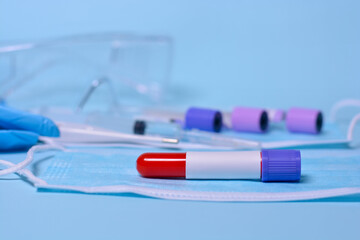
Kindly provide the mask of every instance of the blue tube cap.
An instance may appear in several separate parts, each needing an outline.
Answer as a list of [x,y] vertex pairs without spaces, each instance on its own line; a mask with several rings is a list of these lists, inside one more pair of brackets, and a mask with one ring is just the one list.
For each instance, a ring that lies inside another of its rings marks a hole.
[[220,132],[222,127],[222,115],[220,111],[209,109],[192,107],[187,110],[185,117],[185,128],[190,129],[197,129],[205,131],[218,132]]
[[282,181],[299,181],[301,176],[301,158],[300,151],[296,150],[262,150],[262,176],[261,180],[264,182],[268,182],[275,181],[273,182]]

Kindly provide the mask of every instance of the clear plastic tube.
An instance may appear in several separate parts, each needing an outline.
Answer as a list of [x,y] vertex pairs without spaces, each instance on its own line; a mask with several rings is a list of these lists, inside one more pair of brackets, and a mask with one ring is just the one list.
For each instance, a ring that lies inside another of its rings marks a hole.
[[155,143],[162,143],[177,144],[179,140],[174,138],[169,138],[158,136],[145,136],[133,134],[129,134],[96,127],[90,125],[78,124],[62,122],[56,122],[59,128],[61,133],[61,137],[57,141],[61,142],[86,143],[102,143],[119,142],[140,144]]
[[123,132],[149,136],[160,136],[166,138],[173,138],[181,140],[179,141],[215,146],[219,146],[242,149],[243,148],[255,148],[259,147],[259,142],[251,141],[229,137],[216,133],[202,131],[194,129],[190,130],[183,129],[182,126],[174,122],[144,120],[136,120],[117,117],[106,117],[98,115],[98,116],[93,115],[87,119],[87,124],[95,125],[109,129]]

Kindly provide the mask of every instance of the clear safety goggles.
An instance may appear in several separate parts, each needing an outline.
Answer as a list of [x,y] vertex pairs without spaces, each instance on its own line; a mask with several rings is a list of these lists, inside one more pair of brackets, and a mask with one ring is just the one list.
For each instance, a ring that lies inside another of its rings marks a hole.
[[73,36],[40,42],[30,42],[0,46],[0,98],[11,105],[27,109],[40,106],[56,106],[67,107],[78,111],[83,109],[87,103],[91,102],[91,106],[98,109],[107,109],[127,105],[147,105],[161,102],[170,77],[172,54],[172,41],[169,37],[161,36],[144,36],[129,34],[109,33],[107,34],[94,34]]

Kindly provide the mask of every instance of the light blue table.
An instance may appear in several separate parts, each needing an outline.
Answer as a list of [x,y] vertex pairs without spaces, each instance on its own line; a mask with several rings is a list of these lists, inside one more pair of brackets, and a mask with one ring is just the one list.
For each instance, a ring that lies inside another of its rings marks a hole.
[[[175,40],[175,59],[171,94],[178,96],[182,106],[193,104],[228,108],[238,103],[253,106],[270,106],[286,108],[296,105],[321,108],[327,113],[334,102],[343,98],[360,98],[360,70],[360,5],[358,1],[161,1],[62,1],[57,3],[46,1],[0,1],[0,40],[44,38],[79,33],[119,30],[172,35]],[[132,238],[145,239],[224,239],[228,238],[243,239],[268,238],[289,239],[358,239],[360,207],[357,197],[338,198],[324,201],[281,203],[218,203],[169,201],[131,196],[107,196],[36,192],[34,188],[12,175],[0,179],[0,239],[128,239]],[[16,158],[16,154],[6,156]]]

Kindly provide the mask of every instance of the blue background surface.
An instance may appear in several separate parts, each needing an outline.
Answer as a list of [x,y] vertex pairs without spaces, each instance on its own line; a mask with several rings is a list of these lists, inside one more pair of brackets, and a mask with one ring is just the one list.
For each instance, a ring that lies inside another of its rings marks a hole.
[[[172,36],[175,41],[175,56],[172,77],[171,93],[178,96],[182,105],[195,104],[207,106],[229,107],[239,103],[251,106],[269,106],[286,108],[296,105],[321,108],[327,113],[334,102],[343,98],[359,98],[360,80],[360,2],[356,1],[151,1],[75,1],[67,0],[56,2],[36,0],[32,1],[1,1],[0,2],[0,41],[39,39],[89,32],[126,31],[148,34],[163,34]],[[314,202],[282,203],[214,203],[169,201],[129,196],[125,197],[52,193],[37,193],[34,188],[12,176],[0,180],[0,239],[61,239],[137,238],[190,239],[194,238],[221,239],[242,237],[246,239],[265,237],[284,239],[295,238],[322,239],[359,239],[360,203],[353,197]],[[7,155],[16,159],[17,155]]]

